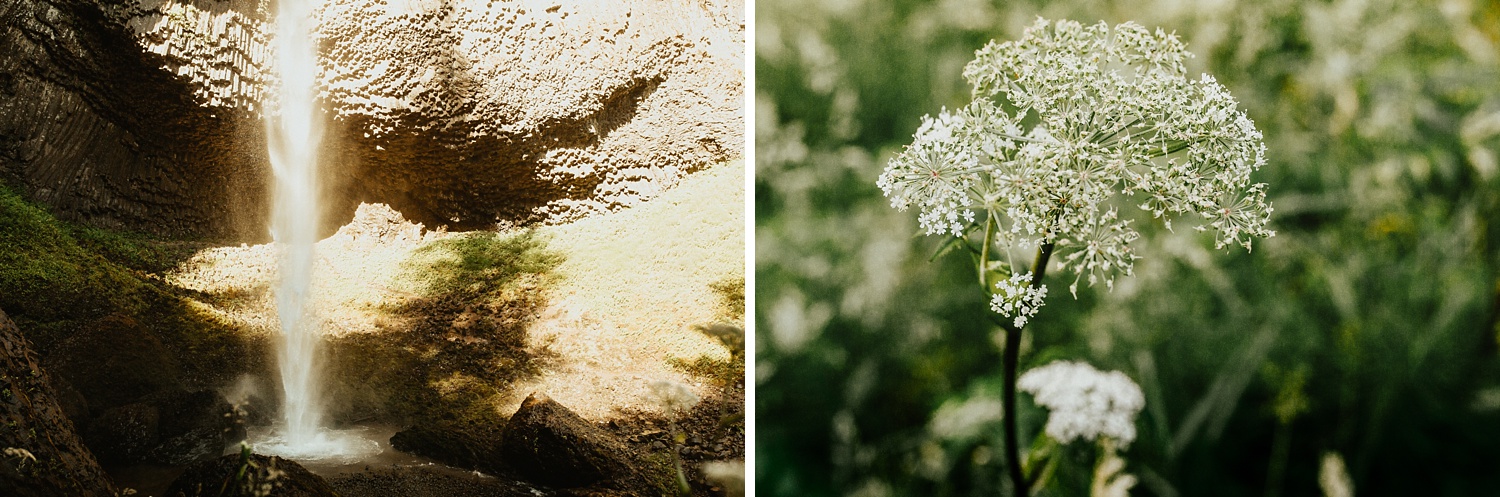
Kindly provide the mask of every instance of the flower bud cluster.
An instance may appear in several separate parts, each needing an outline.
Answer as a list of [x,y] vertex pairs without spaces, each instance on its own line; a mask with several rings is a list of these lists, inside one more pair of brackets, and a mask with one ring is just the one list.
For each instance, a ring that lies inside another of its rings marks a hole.
[[1047,292],[1047,286],[1031,286],[1034,273],[1014,273],[1009,279],[996,282],[996,291],[992,296],[991,309],[1004,316],[1014,318],[1014,326],[1019,329],[1024,327],[1028,320],[1038,312],[1044,303]]

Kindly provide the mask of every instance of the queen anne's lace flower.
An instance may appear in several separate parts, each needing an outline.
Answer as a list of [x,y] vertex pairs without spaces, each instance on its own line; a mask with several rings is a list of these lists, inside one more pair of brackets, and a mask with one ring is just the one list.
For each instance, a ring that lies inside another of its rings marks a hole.
[[1047,435],[1060,442],[1066,443],[1076,438],[1092,440],[1106,435],[1126,447],[1137,436],[1133,420],[1144,406],[1143,392],[1129,377],[1118,371],[1102,372],[1085,363],[1066,361],[1055,361],[1047,365],[1027,371],[1017,382],[1018,389],[1032,393],[1037,404],[1047,407],[1051,411],[1045,429]]
[[971,188],[979,170],[973,162],[974,155],[961,153],[943,145],[954,140],[953,131],[963,126],[958,117],[944,110],[936,119],[925,119],[915,136],[915,140],[904,155],[904,170],[897,172],[888,171],[877,182],[886,192],[893,206],[903,209],[915,203],[922,210],[918,221],[928,234],[948,233],[960,237],[964,227],[974,221],[974,212],[968,207],[967,192]]
[[992,296],[991,309],[1004,316],[1014,318],[1014,327],[1019,328],[1024,327],[1029,318],[1035,315],[1043,305],[1047,292],[1047,287],[1042,285],[1032,288],[1033,273],[1015,273],[1009,279],[996,282],[996,291]]
[[972,223],[996,222],[995,241],[999,247],[1030,247],[1052,244],[1062,267],[1076,273],[1071,291],[1081,279],[1111,285],[1117,274],[1131,274],[1135,258],[1128,245],[1139,236],[1117,209],[1135,205],[1171,226],[1172,218],[1195,213],[1201,221],[1195,229],[1214,232],[1217,247],[1236,244],[1251,248],[1251,238],[1275,235],[1266,225],[1272,208],[1265,200],[1265,185],[1250,183],[1250,174],[1265,164],[1262,136],[1228,91],[1208,74],[1189,81],[1184,63],[1191,55],[1175,35],[1127,22],[1116,26],[1038,19],[1019,41],[987,44],[963,72],[974,88],[972,101],[965,107],[925,118],[911,145],[891,161],[877,182],[895,208],[916,207],[925,233],[964,236]]

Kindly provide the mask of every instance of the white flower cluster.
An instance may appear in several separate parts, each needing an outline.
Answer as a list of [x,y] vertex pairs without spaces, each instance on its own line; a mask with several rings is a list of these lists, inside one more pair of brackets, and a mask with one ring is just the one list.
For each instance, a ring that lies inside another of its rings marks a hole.
[[680,412],[684,412],[696,405],[701,400],[686,384],[669,380],[658,380],[650,383],[649,387],[653,395],[668,414],[674,417]]
[[745,464],[741,461],[710,461],[701,464],[701,470],[705,479],[724,489],[725,497],[742,497],[745,493]]
[[1055,361],[1047,365],[1028,371],[1019,378],[1017,387],[1034,395],[1037,404],[1047,407],[1051,411],[1045,429],[1047,435],[1064,444],[1076,438],[1093,440],[1102,435],[1114,439],[1123,447],[1132,442],[1136,435],[1134,419],[1144,406],[1144,397],[1140,388],[1129,377],[1118,371],[1102,372],[1085,363],[1066,361]]
[[1033,280],[1034,273],[1015,273],[1007,280],[998,281],[995,285],[997,291],[992,295],[991,309],[1004,316],[1014,318],[1014,326],[1019,329],[1024,327],[1028,320],[1037,313],[1044,303],[1048,288],[1044,285],[1039,285],[1034,288],[1030,286]]
[[1128,245],[1139,236],[1117,209],[1134,205],[1171,225],[1171,217],[1193,213],[1203,220],[1195,229],[1215,231],[1218,248],[1234,243],[1250,249],[1252,237],[1274,236],[1266,226],[1272,207],[1265,202],[1265,184],[1250,184],[1250,174],[1264,164],[1263,137],[1226,89],[1208,75],[1189,81],[1183,61],[1191,55],[1177,36],[1128,22],[1116,26],[1038,19],[1019,41],[987,44],[963,72],[975,90],[968,106],[925,118],[911,145],[891,161],[877,182],[895,208],[918,207],[920,226],[929,234],[967,235],[978,212],[997,224],[996,243],[1000,246],[1029,247],[1052,244],[1064,268],[1078,273],[1069,289],[1075,293],[1079,279],[1111,285],[1116,273],[1129,275],[1136,257]]
[[948,440],[970,440],[984,433],[986,426],[1002,420],[1003,406],[1001,399],[983,396],[975,396],[960,402],[956,401],[948,401],[941,405],[932,416],[928,429],[936,437]]

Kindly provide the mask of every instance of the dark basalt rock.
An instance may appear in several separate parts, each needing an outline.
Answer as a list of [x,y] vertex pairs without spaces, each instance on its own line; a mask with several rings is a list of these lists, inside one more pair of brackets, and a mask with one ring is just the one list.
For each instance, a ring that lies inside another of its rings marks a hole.
[[102,460],[117,463],[152,463],[168,465],[181,465],[214,459],[222,454],[226,446],[244,438],[245,431],[234,409],[216,392],[206,391],[173,391],[152,395],[140,401],[104,411],[90,423],[86,439]]
[[441,426],[418,425],[401,431],[392,436],[390,440],[392,447],[403,452],[431,458],[453,466],[474,469],[494,470],[493,463],[498,460],[497,440],[477,437],[464,430]]
[[0,492],[7,496],[28,497],[105,497],[115,495],[115,490],[88,449],[82,444],[59,404],[49,376],[41,367],[38,357],[22,334],[4,313],[0,310],[0,428],[0,468]]
[[338,493],[322,478],[312,473],[296,462],[278,457],[246,453],[229,455],[195,464],[189,468],[167,488],[165,497],[337,497]]
[[67,380],[58,375],[53,374],[49,376],[57,396],[57,401],[67,417],[72,421],[75,427],[81,428],[87,426],[90,416],[90,411],[88,401]]
[[[458,8],[443,2],[399,7],[358,0],[328,0],[317,21],[324,70],[320,94],[330,119],[322,154],[326,169],[319,182],[329,210],[321,221],[330,232],[363,201],[386,203],[427,226],[488,227],[496,223],[559,222],[631,206],[655,197],[688,174],[744,154],[742,61],[698,40],[700,30],[743,37],[742,4],[716,0],[687,11],[663,2],[563,2],[547,10],[519,9],[503,1]],[[275,84],[269,53],[273,30],[262,1],[234,0],[199,3],[71,0],[0,0],[0,149],[0,179],[64,219],[107,228],[238,241],[265,241],[269,169],[261,105]],[[696,29],[682,33],[684,15]],[[462,35],[467,32],[490,33],[478,39]]]
[[500,446],[500,454],[505,464],[530,481],[561,488],[602,487],[596,490],[637,488],[642,480],[628,458],[628,448],[612,434],[601,429],[544,395],[534,393],[526,399],[507,425]]
[[138,462],[143,461],[156,445],[158,437],[159,413],[154,407],[143,403],[136,403],[109,409],[97,416],[90,424],[85,436],[91,448],[97,453],[100,460],[107,463]]
[[121,314],[111,314],[81,327],[46,352],[49,370],[68,381],[96,412],[135,402],[144,397],[161,391],[181,388],[181,373],[171,351],[160,338],[132,317]]
[[159,438],[160,442],[150,456],[151,461],[171,465],[179,465],[212,459],[221,455],[227,445],[244,440],[246,432],[234,409],[219,393],[207,390],[192,392],[179,392],[163,395],[155,402],[160,412]]

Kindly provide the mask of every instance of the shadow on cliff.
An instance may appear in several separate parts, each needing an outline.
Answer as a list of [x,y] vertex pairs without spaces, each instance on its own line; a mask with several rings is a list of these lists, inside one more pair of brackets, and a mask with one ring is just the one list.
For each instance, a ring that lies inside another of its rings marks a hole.
[[528,329],[546,303],[545,290],[556,279],[552,272],[563,260],[562,254],[549,250],[544,240],[531,231],[507,236],[481,232],[437,240],[417,250],[406,264],[403,276],[420,290],[403,301],[381,309],[388,319],[381,333],[351,334],[332,340],[330,348],[335,389],[331,396],[347,404],[342,411],[353,413],[345,422],[376,420],[406,424],[433,423],[499,427],[495,401],[508,393],[511,385],[536,376],[558,357],[544,344],[528,343]]
[[96,1],[8,1],[0,10],[7,10],[0,40],[0,126],[0,174],[30,200],[44,204],[59,218],[111,229],[126,229],[168,236],[237,241],[264,238],[265,159],[264,133],[258,119],[247,110],[209,106],[190,79],[163,68],[171,63],[167,57],[143,50],[126,24],[126,10]]

